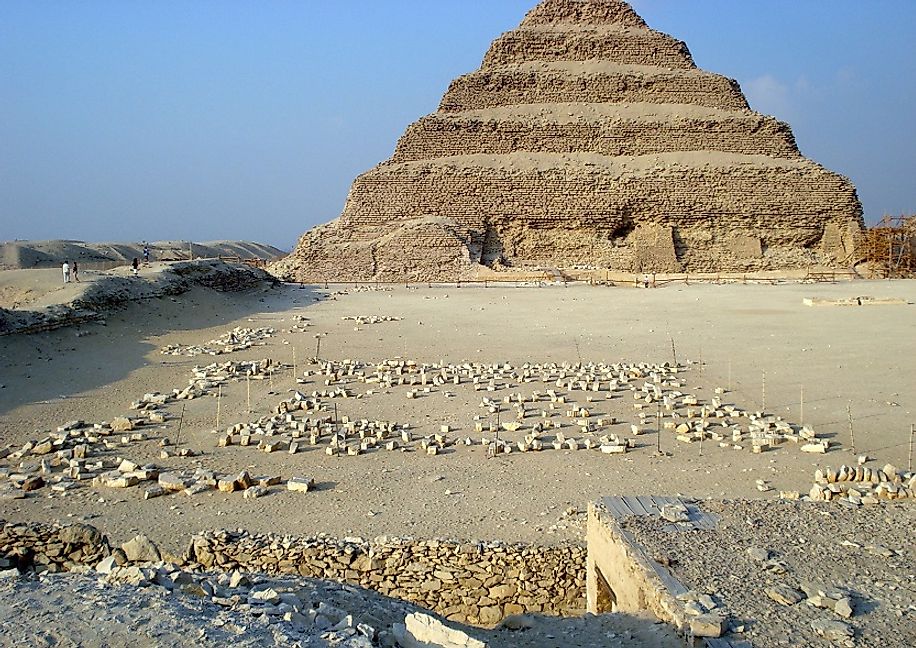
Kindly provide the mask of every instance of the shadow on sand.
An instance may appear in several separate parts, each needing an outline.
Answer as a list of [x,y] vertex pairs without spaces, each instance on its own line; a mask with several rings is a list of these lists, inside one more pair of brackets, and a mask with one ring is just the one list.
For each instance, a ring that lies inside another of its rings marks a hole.
[[[253,321],[239,325],[252,327],[267,326],[281,327],[270,316],[308,306],[323,299],[327,292],[317,289],[280,285],[236,293],[226,293],[198,287],[178,296],[165,296],[132,303],[107,313],[105,320],[39,333],[0,336],[0,414],[6,414],[22,405],[84,398],[78,394],[114,384],[135,370],[156,363],[162,364],[205,363],[221,360],[219,356],[202,356],[195,359],[149,355],[159,347],[154,341],[159,336],[228,325],[250,316]],[[143,394],[122,395],[113,390],[112,398],[120,403],[138,398]],[[151,386],[149,390],[164,389],[163,385]]]

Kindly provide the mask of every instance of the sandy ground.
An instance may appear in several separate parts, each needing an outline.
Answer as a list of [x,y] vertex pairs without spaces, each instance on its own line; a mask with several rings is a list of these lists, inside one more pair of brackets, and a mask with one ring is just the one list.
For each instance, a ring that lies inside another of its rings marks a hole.
[[[78,489],[64,496],[41,489],[23,500],[3,501],[3,518],[48,521],[89,520],[120,542],[141,531],[178,551],[198,529],[244,527],[253,531],[372,536],[384,534],[551,543],[583,540],[582,515],[589,500],[613,494],[682,494],[700,497],[775,497],[756,490],[755,479],[767,479],[775,490],[809,490],[815,465],[852,463],[847,406],[852,415],[857,453],[906,466],[909,427],[916,411],[913,358],[916,354],[914,306],[803,307],[803,297],[903,297],[916,302],[916,282],[861,282],[833,285],[733,286],[697,285],[651,290],[578,286],[541,288],[427,288],[335,294],[335,290],[289,287],[230,296],[204,290],[134,305],[84,329],[0,338],[0,442],[19,445],[73,418],[96,422],[129,413],[130,402],[148,392],[185,386],[193,365],[230,359],[271,358],[291,365],[295,348],[298,371],[310,368],[304,359],[315,354],[315,333],[322,333],[322,358],[378,360],[397,357],[425,362],[564,362],[671,361],[673,339],[679,362],[694,362],[685,374],[691,392],[710,398],[714,386],[732,387],[726,399],[751,410],[762,407],[764,375],[767,410],[799,422],[801,388],[805,395],[804,421],[831,435],[841,447],[820,458],[786,447],[759,455],[714,446],[679,445],[668,431],[660,441],[670,456],[655,457],[655,436],[638,436],[639,447],[622,458],[585,450],[515,454],[487,460],[482,446],[456,448],[438,457],[394,451],[333,459],[312,448],[295,455],[259,453],[253,448],[215,448],[216,398],[188,401],[183,420],[181,444],[203,452],[201,457],[158,460],[158,437],[176,438],[179,406],[170,405],[171,420],[148,442],[130,447],[130,458],[176,468],[205,467],[235,475],[244,467],[257,474],[309,475],[320,487],[306,496],[279,490],[257,501],[217,492],[143,500],[141,489],[111,490]],[[444,423],[471,437],[481,397],[466,386],[447,399],[440,390],[410,402],[400,388],[361,399],[336,399],[340,414],[409,423],[421,433],[432,434]],[[216,358],[163,356],[158,350],[166,344],[203,343],[236,326],[273,326],[278,332],[264,346]],[[221,402],[221,427],[266,415],[294,384],[291,368],[269,382],[252,383],[252,414],[247,414],[244,382],[228,386]],[[391,315],[402,321],[359,326],[340,318],[352,315]],[[596,409],[632,419],[635,415],[623,401],[589,404]],[[288,333],[296,315],[309,318],[313,326],[302,332]],[[308,378],[301,391],[325,390],[323,382]],[[618,432],[625,434],[631,421],[623,417]],[[531,390],[526,386],[486,396]]]

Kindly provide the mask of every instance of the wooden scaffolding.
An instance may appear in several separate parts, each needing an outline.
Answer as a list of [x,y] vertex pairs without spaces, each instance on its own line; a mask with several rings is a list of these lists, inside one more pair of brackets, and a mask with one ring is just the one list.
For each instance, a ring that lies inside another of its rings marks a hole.
[[876,226],[866,230],[864,238],[864,251],[865,261],[869,262],[884,278],[907,278],[916,276],[916,216],[885,216]]

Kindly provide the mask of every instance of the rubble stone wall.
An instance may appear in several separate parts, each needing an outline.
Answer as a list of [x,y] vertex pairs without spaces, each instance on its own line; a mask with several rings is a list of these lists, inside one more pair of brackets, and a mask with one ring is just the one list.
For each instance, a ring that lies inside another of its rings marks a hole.
[[111,550],[106,537],[92,526],[80,524],[61,526],[36,523],[16,523],[4,522],[0,528],[0,569],[17,568],[21,570],[34,569],[53,572],[68,571],[77,565],[94,565],[110,554]]
[[668,121],[617,120],[604,122],[543,123],[497,120],[436,114],[424,118],[410,126],[399,142],[391,161],[396,163],[471,154],[509,154],[519,150],[550,153],[590,152],[610,156],[635,156],[680,151],[714,151],[795,159],[800,157],[793,133],[787,125],[773,118],[756,115],[718,120],[697,119]]
[[698,105],[728,110],[745,110],[749,107],[736,81],[719,75],[692,71],[688,72],[660,70],[652,74],[622,69],[618,71],[584,71],[578,74],[562,70],[546,69],[505,68],[501,69],[485,69],[460,77],[452,82],[439,107],[441,112],[458,112],[521,104],[583,103],[641,103]]
[[426,607],[452,620],[481,625],[492,625],[509,615],[530,612],[552,615],[561,615],[585,609],[585,548],[577,546],[544,547],[490,543],[462,543],[380,538],[374,541],[350,540],[340,541],[323,538],[295,538],[261,534],[253,535],[221,531],[194,536],[187,557],[207,568],[240,569],[275,574],[289,574],[347,582]]

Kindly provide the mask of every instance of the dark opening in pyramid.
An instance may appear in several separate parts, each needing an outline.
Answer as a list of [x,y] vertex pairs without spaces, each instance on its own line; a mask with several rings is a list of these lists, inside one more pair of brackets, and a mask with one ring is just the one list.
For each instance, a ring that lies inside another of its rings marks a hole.
[[633,272],[738,271],[847,265],[853,252],[853,239],[863,226],[861,206],[852,183],[801,155],[789,125],[752,111],[736,81],[697,68],[685,43],[653,30],[622,0],[544,0],[527,15],[517,29],[495,40],[478,70],[453,81],[436,112],[408,127],[391,159],[355,179],[340,218],[303,234],[294,252],[275,269],[294,280],[470,280],[482,269],[594,267]]

